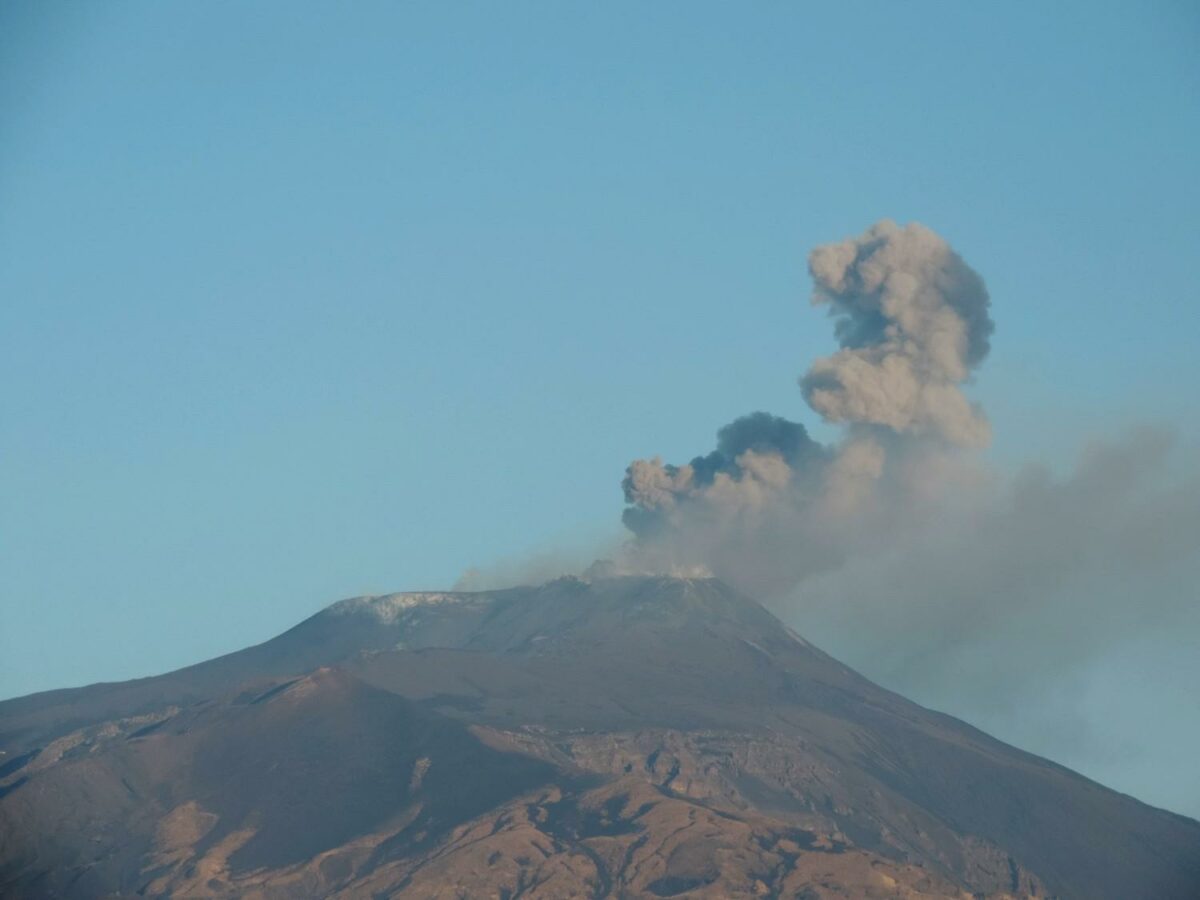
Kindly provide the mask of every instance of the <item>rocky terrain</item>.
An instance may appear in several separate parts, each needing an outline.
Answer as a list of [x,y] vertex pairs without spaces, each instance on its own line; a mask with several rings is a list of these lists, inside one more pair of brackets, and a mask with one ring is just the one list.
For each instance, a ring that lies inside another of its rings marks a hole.
[[343,600],[263,645],[159,677],[45,693],[0,703],[0,891],[4,897],[797,897],[956,897],[1193,898],[1200,895],[1200,823],[1138,802],[883,690],[806,643],[758,605],[713,580],[661,578],[567,579],[538,587],[479,593],[402,594]]

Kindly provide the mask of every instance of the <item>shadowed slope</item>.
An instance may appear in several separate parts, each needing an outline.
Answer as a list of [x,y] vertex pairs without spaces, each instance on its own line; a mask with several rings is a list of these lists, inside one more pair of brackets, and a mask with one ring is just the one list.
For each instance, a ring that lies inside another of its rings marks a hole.
[[[179,867],[214,854],[221,859],[216,869],[233,874],[290,866],[392,823],[413,847],[431,846],[456,824],[480,814],[520,792],[550,779],[556,770],[538,760],[489,748],[463,726],[335,670],[324,669],[265,691],[198,704],[149,727],[94,736],[78,744],[5,800],[0,843],[4,848],[0,882],[16,893],[62,893],[96,896],[119,885],[122,891],[135,892]],[[90,858],[96,828],[112,830],[114,856]]]

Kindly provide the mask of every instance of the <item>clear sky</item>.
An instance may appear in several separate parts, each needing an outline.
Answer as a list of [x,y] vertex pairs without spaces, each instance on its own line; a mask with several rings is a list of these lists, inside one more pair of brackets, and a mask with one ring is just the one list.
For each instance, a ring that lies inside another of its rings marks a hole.
[[618,530],[623,468],[635,456],[683,459],[710,446],[715,426],[758,407],[815,424],[794,382],[810,361],[834,348],[827,320],[808,306],[807,250],[886,218],[921,221],[943,234],[988,281],[998,332],[973,394],[991,413],[998,463],[1068,459],[1085,439],[1133,421],[1168,421],[1196,435],[1200,8],[1193,3],[497,4],[15,3],[0,9],[0,696],[155,673],[268,638],[333,600],[360,593],[447,586],[468,566]]

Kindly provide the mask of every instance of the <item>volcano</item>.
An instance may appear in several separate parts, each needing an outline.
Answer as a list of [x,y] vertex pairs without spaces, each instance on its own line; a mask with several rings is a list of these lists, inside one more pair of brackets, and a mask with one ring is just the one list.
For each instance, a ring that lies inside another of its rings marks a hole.
[[541,586],[477,593],[407,593],[342,600],[262,645],[157,677],[43,693],[0,703],[0,890],[5,897],[528,897],[906,897],[1194,898],[1200,895],[1200,823],[1144,804],[880,688],[805,641],[753,601],[710,578],[561,578]]

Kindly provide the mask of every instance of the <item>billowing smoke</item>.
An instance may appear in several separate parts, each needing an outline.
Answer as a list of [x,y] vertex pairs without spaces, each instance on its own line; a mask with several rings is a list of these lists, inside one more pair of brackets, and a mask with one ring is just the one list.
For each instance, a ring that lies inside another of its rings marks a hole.
[[987,444],[990,430],[981,412],[967,401],[959,387],[988,353],[993,324],[988,314],[989,298],[982,280],[936,233],[916,223],[902,227],[884,220],[860,237],[816,248],[809,257],[809,269],[816,285],[814,303],[830,305],[842,350],[816,361],[800,382],[808,403],[829,422],[873,424],[904,434],[929,433],[961,446],[976,447]]
[[[815,305],[829,309],[839,350],[812,363],[798,381],[805,401],[824,421],[842,429],[832,447],[813,441],[803,425],[758,411],[719,429],[715,450],[681,465],[638,459],[626,470],[624,523],[633,535],[615,561],[622,570],[714,575],[764,602],[807,637],[889,687],[1172,808],[1200,813],[1200,792],[1172,794],[1170,770],[1191,772],[1190,759],[1171,760],[1162,748],[1185,744],[1197,725],[1181,687],[1200,678],[1200,660],[1187,639],[1200,629],[1200,476],[1194,460],[1176,466],[1168,432],[1140,430],[1089,448],[1072,472],[1058,476],[1036,464],[1010,478],[987,467],[976,451],[990,441],[989,423],[963,391],[989,351],[993,325],[984,281],[938,235],[922,225],[881,222],[856,238],[820,247],[808,257]],[[1137,738],[1113,723],[1112,697],[1123,697],[1122,723],[1140,714]],[[1160,673],[1158,683],[1138,684],[1146,670]]]
[[717,449],[682,466],[661,463],[661,459],[637,460],[629,466],[623,486],[628,507],[623,516],[626,526],[635,534],[653,539],[664,527],[685,526],[687,517],[695,515],[695,505],[706,501],[732,512],[740,506],[759,508],[771,497],[788,487],[793,472],[820,463],[826,455],[824,448],[810,438],[804,426],[763,412],[756,412],[738,419],[717,431]]
[[628,568],[673,571],[706,570],[760,596],[777,593],[806,576],[838,565],[851,549],[846,543],[876,539],[863,530],[864,517],[879,518],[881,504],[901,497],[920,506],[921,479],[934,465],[945,473],[963,465],[951,462],[958,449],[986,445],[990,431],[982,412],[968,401],[960,388],[988,352],[993,325],[988,313],[989,299],[982,279],[934,232],[918,224],[902,226],[884,220],[859,237],[817,248],[809,257],[815,304],[829,307],[841,350],[815,362],[800,380],[805,399],[826,421],[846,427],[841,444],[828,448],[812,440],[803,425],[759,411],[719,429],[715,451],[678,466],[656,458],[633,461],[623,483],[627,505],[623,519],[635,537],[621,563]]
[[[760,594],[783,585],[803,571],[819,566],[824,542],[818,535],[806,535],[795,513],[818,503],[824,474],[834,461],[831,452],[813,440],[802,425],[760,411],[738,419],[718,430],[716,450],[682,465],[665,464],[658,458],[634,461],[627,470],[623,484],[627,506],[622,519],[636,537],[617,558],[618,567],[626,570],[697,574],[725,573],[729,580]],[[772,540],[774,534],[799,550],[785,566],[787,546]],[[755,568],[762,574],[761,580],[750,577]]]

